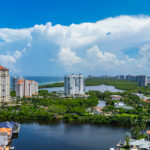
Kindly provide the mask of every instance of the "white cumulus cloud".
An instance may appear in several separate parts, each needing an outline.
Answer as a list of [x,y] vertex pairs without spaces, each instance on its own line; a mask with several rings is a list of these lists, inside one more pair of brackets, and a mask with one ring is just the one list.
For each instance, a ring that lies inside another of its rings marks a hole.
[[[150,65],[149,61],[150,53],[150,16],[120,16],[112,18],[112,17],[101,20],[94,23],[90,23],[72,24],[68,26],[58,25],[53,25],[49,22],[45,25],[36,25],[30,28],[22,29],[14,29],[0,28],[0,63],[7,64],[8,66],[13,64],[14,67],[18,69],[24,68],[22,73],[29,73],[33,72],[36,74],[44,73],[45,69],[48,74],[55,73],[65,74],[65,72],[79,72],[87,74],[115,74],[122,73],[129,74],[127,73],[140,74],[149,74],[150,70]],[[136,53],[132,51],[136,48]],[[24,59],[19,59],[21,57]]]

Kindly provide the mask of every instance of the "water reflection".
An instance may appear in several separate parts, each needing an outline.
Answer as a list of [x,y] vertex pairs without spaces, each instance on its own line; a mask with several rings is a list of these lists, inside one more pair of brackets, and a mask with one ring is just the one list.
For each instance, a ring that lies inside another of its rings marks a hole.
[[18,138],[13,139],[12,144],[12,146],[14,146],[16,150],[35,150],[33,149],[40,150],[48,149],[57,150],[88,150],[107,150],[111,147],[115,145],[119,140],[123,140],[126,133],[130,129],[121,127],[103,126],[87,124],[76,124],[59,122],[55,123],[44,124],[42,123],[24,123],[21,125],[21,129]]

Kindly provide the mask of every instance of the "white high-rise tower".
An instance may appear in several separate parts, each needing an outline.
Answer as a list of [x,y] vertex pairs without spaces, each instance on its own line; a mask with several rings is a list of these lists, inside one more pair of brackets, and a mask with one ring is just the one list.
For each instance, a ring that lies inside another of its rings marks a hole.
[[10,99],[10,82],[9,69],[5,68],[1,66],[0,67],[0,102],[9,101]]
[[77,95],[81,96],[85,94],[85,86],[84,82],[85,84],[85,79],[83,75],[79,74],[80,75],[76,75],[72,74],[73,75],[65,76],[64,81],[64,83],[65,95],[70,96],[68,95],[74,96],[72,95]]

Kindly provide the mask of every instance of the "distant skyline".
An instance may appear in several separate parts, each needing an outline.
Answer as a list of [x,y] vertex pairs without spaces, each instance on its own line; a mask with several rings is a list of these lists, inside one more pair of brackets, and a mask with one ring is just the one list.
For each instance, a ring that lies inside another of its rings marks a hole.
[[150,63],[149,59],[150,55],[150,1],[148,0],[89,0],[25,0],[20,1],[18,0],[6,0],[0,2],[0,64],[6,67],[10,68],[11,75],[48,76],[61,76],[72,73],[81,73],[85,75],[91,74],[94,75],[101,75],[105,74],[109,75],[124,74],[143,74],[150,75]]

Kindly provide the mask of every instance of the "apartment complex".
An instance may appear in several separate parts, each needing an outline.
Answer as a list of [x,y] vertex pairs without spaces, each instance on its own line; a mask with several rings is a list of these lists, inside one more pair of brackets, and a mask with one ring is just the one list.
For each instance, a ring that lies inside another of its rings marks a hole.
[[10,80],[9,73],[9,69],[5,68],[1,66],[0,67],[0,102],[9,101],[10,99]]
[[103,75],[105,76],[100,76],[98,77],[105,78],[119,79],[124,80],[129,80],[137,82],[139,86],[144,86],[142,87],[147,86],[147,84],[150,84],[150,77],[148,77],[145,75],[123,75],[111,76]]
[[32,80],[18,80],[16,84],[16,96],[21,97],[19,98],[26,97],[32,97],[32,95],[37,95],[38,93],[38,83]]
[[80,74],[78,75],[70,74],[72,75],[66,76],[64,78],[64,83],[65,95],[70,96],[68,95],[73,96],[80,96],[85,95],[85,80],[84,76]]

